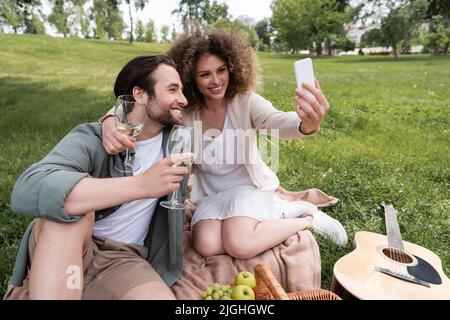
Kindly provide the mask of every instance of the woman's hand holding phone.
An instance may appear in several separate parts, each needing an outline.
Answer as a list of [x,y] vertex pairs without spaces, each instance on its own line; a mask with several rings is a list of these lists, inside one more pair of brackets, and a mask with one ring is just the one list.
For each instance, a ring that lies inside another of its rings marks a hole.
[[329,109],[329,105],[327,100],[323,93],[321,92],[319,83],[314,77],[311,58],[301,60],[297,61],[294,65],[295,74],[297,83],[297,88],[295,89],[296,97],[296,112],[302,121],[299,130],[304,134],[310,134],[318,130],[320,124],[324,118],[326,113]]

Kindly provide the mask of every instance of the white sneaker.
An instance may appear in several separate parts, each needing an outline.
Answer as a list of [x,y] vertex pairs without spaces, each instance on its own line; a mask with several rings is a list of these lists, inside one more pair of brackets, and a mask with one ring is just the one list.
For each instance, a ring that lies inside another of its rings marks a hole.
[[282,200],[283,205],[282,210],[282,217],[285,218],[296,218],[304,216],[313,216],[318,209],[315,205],[309,202],[303,201],[287,202],[289,201]]
[[345,230],[341,223],[335,219],[329,216],[323,212],[318,210],[314,213],[313,218],[312,227],[314,231],[323,236],[328,237],[336,244],[339,246],[344,246],[348,243],[348,238]]

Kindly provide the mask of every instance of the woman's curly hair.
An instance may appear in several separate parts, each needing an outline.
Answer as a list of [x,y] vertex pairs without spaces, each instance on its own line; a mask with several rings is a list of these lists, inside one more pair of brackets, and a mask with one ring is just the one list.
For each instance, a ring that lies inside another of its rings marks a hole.
[[173,59],[177,66],[184,88],[183,92],[188,101],[188,108],[197,107],[201,106],[203,100],[203,96],[198,90],[195,83],[195,71],[196,65],[199,59],[206,54],[213,54],[225,61],[229,71],[230,78],[225,97],[229,99],[233,98],[236,94],[246,92],[255,89],[257,82],[257,73],[254,54],[252,49],[240,33],[222,30],[218,30],[207,33],[198,33],[191,35],[181,37],[174,43],[167,53],[168,56]]

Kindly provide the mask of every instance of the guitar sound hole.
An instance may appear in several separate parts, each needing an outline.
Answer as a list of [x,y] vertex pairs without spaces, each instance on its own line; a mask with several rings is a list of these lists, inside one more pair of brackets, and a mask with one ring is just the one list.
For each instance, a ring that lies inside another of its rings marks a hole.
[[388,257],[390,259],[400,263],[410,264],[414,261],[412,257],[406,253],[395,249],[389,248],[384,248],[382,251],[384,255]]

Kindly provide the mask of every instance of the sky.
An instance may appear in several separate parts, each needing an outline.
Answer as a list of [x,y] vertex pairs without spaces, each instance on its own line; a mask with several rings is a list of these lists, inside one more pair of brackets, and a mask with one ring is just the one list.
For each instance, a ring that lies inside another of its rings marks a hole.
[[[161,26],[165,24],[170,25],[174,24],[177,26],[180,24],[176,15],[171,15],[171,12],[178,7],[179,0],[150,0],[146,7],[144,8],[143,12],[139,12],[138,16],[145,24],[150,17],[155,23],[155,25],[159,30]],[[265,17],[270,17],[272,13],[270,6],[273,0],[218,0],[219,3],[226,3],[229,8],[229,12],[235,19],[240,15],[245,15],[255,19],[256,22],[261,20]],[[124,13],[128,13],[128,11],[126,5],[122,5]],[[124,18],[128,23],[128,14]]]
[[[145,25],[148,21],[150,17],[155,24],[158,34],[162,26],[165,24],[170,26],[174,25],[179,33],[181,30],[181,25],[177,15],[171,15],[171,12],[178,7],[179,0],[150,0],[143,11],[138,12],[137,16]],[[273,0],[218,0],[219,3],[226,3],[229,9],[228,12],[234,19],[241,15],[247,16],[254,19],[256,23],[266,17],[270,17],[272,13],[270,6]],[[124,3],[119,7],[123,14],[124,21],[129,25],[129,20],[128,7],[125,1],[121,1]],[[48,15],[51,11],[48,0],[42,1],[44,13]],[[47,32],[54,35],[55,31],[54,29],[47,25]],[[136,20],[136,13],[133,12],[134,23]]]

